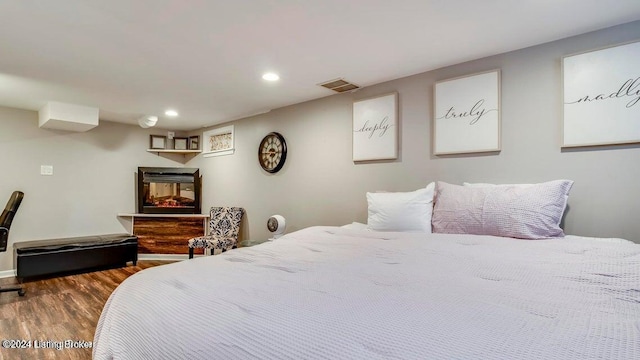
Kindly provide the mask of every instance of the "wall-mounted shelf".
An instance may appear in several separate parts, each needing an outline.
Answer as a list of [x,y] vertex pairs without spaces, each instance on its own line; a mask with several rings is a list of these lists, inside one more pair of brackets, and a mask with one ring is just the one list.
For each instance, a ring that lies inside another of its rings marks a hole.
[[157,155],[177,162],[184,163],[193,158],[202,152],[202,150],[186,150],[164,149],[147,149],[147,152],[154,153]]
[[156,153],[160,154],[161,153],[184,154],[182,155],[191,154],[196,154],[201,153],[201,150],[184,150],[164,149],[147,149],[148,152]]

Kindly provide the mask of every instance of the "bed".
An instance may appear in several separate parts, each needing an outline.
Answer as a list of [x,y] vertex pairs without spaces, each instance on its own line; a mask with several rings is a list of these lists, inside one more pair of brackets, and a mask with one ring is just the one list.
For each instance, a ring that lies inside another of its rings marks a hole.
[[343,227],[316,226],[293,232],[273,241],[216,255],[147,269],[128,278],[114,291],[105,306],[95,332],[93,355],[97,359],[640,359],[640,246],[627,240],[566,236],[559,227],[572,182],[561,181],[550,184],[506,186],[456,186],[444,183],[405,193],[368,193],[368,224]]

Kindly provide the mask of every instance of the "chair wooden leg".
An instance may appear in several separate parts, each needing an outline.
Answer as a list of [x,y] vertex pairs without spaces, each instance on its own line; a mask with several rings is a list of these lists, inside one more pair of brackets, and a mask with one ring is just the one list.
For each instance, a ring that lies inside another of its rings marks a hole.
[[192,259],[194,255],[194,248],[189,247],[189,259]]

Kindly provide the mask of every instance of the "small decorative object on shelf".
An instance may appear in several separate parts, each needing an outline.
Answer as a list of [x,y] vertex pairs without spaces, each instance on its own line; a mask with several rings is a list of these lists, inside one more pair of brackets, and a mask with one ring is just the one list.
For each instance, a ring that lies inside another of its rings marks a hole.
[[199,136],[192,136],[188,138],[189,140],[189,149],[192,150],[199,150]]
[[156,135],[150,135],[150,149],[166,149],[166,136]]
[[187,138],[179,137],[174,137],[174,149],[177,150],[187,150],[188,146],[188,140]]

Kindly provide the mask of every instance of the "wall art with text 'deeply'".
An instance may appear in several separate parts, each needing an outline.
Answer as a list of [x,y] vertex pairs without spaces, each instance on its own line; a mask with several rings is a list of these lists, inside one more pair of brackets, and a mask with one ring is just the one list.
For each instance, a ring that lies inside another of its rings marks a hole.
[[396,159],[398,155],[398,93],[392,93],[386,95],[355,101],[353,105],[353,161],[382,160],[389,160]]

